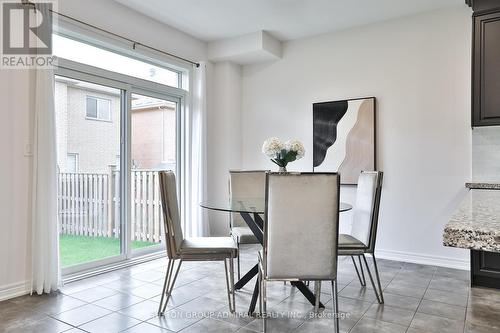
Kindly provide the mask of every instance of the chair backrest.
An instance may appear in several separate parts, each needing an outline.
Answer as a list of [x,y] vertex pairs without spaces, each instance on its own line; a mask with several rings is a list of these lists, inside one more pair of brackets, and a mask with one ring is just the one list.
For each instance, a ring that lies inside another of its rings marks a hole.
[[[251,198],[256,199],[260,198],[264,201],[266,188],[266,171],[260,170],[230,170],[230,182],[229,186],[230,198]],[[231,213],[231,227],[238,227],[247,226],[243,219],[239,213]]]
[[167,253],[169,257],[174,259],[178,258],[183,239],[183,234],[181,224],[176,191],[176,183],[175,174],[171,171],[159,171],[159,180],[163,217]]
[[368,249],[368,252],[373,252],[375,247],[378,221],[378,216],[380,204],[381,192],[383,176],[383,172],[377,171],[362,171],[359,177],[358,181],[355,206],[353,212],[353,220],[351,232],[351,235],[366,245]]
[[336,279],[339,209],[339,199],[340,177],[337,173],[268,173],[266,181],[266,207],[264,229],[264,271],[268,279],[331,280]]

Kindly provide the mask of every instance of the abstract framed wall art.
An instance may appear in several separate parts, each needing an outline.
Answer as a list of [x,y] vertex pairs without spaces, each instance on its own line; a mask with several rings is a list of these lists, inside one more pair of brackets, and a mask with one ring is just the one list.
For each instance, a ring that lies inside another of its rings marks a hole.
[[369,171],[376,170],[376,150],[375,133],[376,111],[376,97],[371,97],[317,103],[313,103],[313,168],[315,172],[339,172],[341,176],[341,182],[345,185],[356,185],[358,177],[361,171]]

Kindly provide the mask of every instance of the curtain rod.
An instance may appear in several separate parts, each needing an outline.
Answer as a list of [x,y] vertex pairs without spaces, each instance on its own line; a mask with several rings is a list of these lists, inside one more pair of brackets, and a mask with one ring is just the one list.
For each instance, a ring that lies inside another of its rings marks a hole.
[[[50,10],[50,12],[57,15],[76,22],[83,25],[87,26],[102,32],[106,33],[115,37],[120,38],[129,42],[132,43],[132,48],[135,50],[137,46],[140,46],[154,51],[177,59],[194,65],[199,68],[200,64],[196,62],[190,60],[150,46],[136,41],[113,32],[104,29],[77,19],[65,14],[63,14],[53,10]],[[36,8],[36,3],[31,2],[27,0],[22,0],[22,4]]]

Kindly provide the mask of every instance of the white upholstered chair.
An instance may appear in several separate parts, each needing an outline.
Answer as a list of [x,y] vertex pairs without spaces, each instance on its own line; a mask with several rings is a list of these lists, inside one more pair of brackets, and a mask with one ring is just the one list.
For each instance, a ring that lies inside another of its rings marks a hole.
[[266,305],[266,282],[271,281],[314,281],[318,282],[326,280],[331,282],[333,299],[332,303],[335,316],[334,323],[335,331],[339,333],[337,290],[337,245],[338,237],[340,176],[335,173],[268,173],[266,183],[266,209],[264,223],[264,242],[263,251],[259,253],[260,311],[263,317],[263,327],[265,333],[267,312]]
[[[229,189],[230,198],[245,198],[260,199],[264,200],[265,196],[265,191],[266,171],[260,170],[230,170]],[[230,216],[230,223],[231,235],[236,241],[238,249],[239,250],[241,244],[259,244],[259,242],[239,213],[232,212]],[[241,278],[240,259],[238,255],[237,262],[237,272],[238,280]]]
[[[170,171],[160,171],[159,174],[161,198],[164,224],[166,247],[168,258],[168,264],[161,298],[158,313],[161,316],[164,312],[171,296],[180,267],[183,261],[224,261],[226,278],[226,284],[230,311],[235,312],[234,278],[233,259],[238,256],[237,246],[231,237],[206,237],[184,238],[182,230],[177,199],[175,174]],[[177,268],[174,268],[177,260]]]

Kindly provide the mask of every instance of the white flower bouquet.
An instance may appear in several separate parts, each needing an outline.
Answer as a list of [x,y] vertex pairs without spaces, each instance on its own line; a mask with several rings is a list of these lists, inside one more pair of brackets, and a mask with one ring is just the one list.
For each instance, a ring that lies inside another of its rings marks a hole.
[[279,166],[281,172],[286,172],[286,167],[288,163],[292,162],[301,158],[305,155],[305,150],[303,145],[300,141],[296,140],[290,140],[284,143],[279,139],[275,137],[271,137],[266,140],[263,144],[262,148],[262,152],[270,158],[272,162]]

